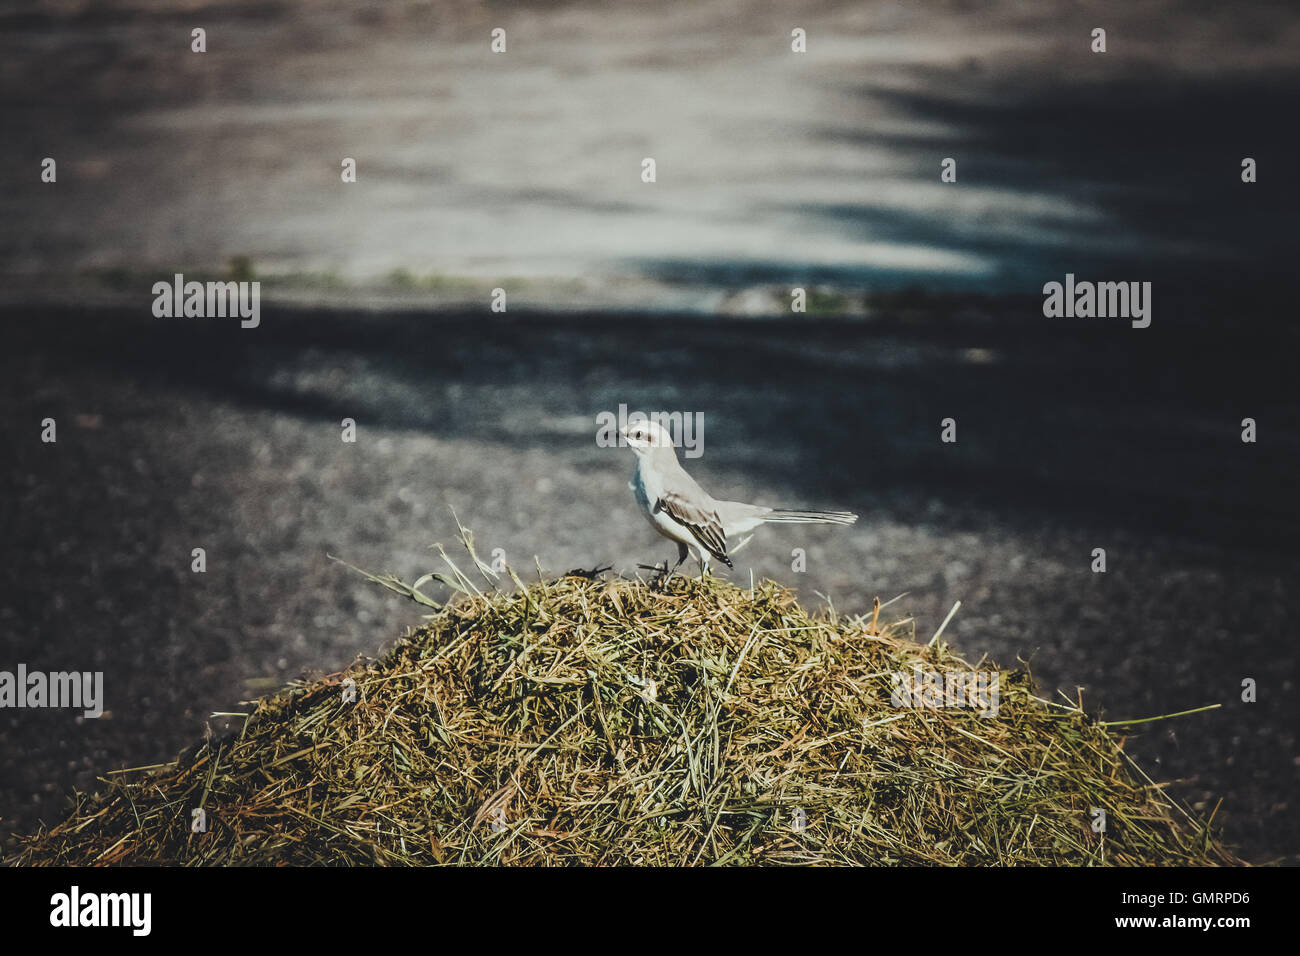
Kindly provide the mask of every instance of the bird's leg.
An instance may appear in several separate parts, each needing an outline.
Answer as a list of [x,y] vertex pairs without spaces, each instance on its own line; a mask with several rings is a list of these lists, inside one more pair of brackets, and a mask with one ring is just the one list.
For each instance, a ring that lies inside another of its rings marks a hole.
[[[678,561],[671,569],[667,571],[663,584],[666,587],[672,576],[686,559],[689,553],[686,545],[682,543],[678,542]],[[667,570],[667,562],[665,562],[665,567]]]

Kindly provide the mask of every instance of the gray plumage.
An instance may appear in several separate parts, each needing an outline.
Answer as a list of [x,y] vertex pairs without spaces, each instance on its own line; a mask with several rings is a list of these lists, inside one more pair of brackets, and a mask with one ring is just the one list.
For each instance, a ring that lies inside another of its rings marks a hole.
[[852,525],[858,516],[849,512],[775,509],[741,502],[717,500],[704,491],[681,466],[669,435],[655,422],[643,421],[628,425],[623,434],[637,456],[636,470],[629,485],[645,517],[660,534],[674,541],[678,547],[678,568],[690,553],[698,559],[702,575],[707,572],[710,558],[716,558],[732,568],[727,542],[766,523],[808,523]]

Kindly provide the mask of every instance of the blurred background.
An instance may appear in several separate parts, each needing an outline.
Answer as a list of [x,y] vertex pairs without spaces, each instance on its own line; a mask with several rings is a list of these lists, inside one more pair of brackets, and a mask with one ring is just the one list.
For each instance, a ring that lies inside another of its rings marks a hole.
[[[1298,576],[1295,216],[1300,13],[1281,4],[1147,3],[625,2],[136,2],[0,3],[0,322],[0,435],[0,669],[104,670],[108,715],[87,722],[66,711],[0,711],[0,833],[56,817],[68,791],[110,770],[165,761],[246,699],[387,648],[420,613],[327,558],[413,578],[436,566],[429,544],[454,542],[453,513],[524,575],[609,565],[626,574],[675,555],[638,515],[627,488],[632,453],[595,445],[595,415],[620,407],[704,414],[704,455],[687,466],[714,495],[790,507],[852,509],[863,516],[854,529],[768,527],[738,555],[733,580],[772,576],[810,604],[860,614],[879,596],[927,641],[956,600],[963,605],[944,633],[970,660],[1027,661],[1047,697],[1078,699],[1105,719],[1139,718],[1221,703],[1220,710],[1135,727],[1128,751],[1256,861],[1299,861],[1295,581]],[[1065,277],[1153,283],[1152,325],[1043,318],[1041,287]],[[261,281],[261,321],[153,318],[152,284],[175,274]],[[791,287],[808,289],[808,313],[790,314]],[[42,418],[58,420],[58,444],[40,443]],[[507,290],[508,313],[487,310],[495,287]],[[1258,703],[1240,702],[1242,679],[1258,681]],[[341,419],[357,420],[357,443],[340,442]],[[57,183],[40,181],[42,158],[57,159]],[[1257,160],[1258,183],[1241,182],[1242,158]],[[1258,421],[1258,443],[1240,441],[1244,417]],[[807,53],[790,52],[793,28],[807,30]],[[957,443],[938,441],[946,417],[957,420]],[[1107,53],[1091,53],[1093,28],[1107,30]],[[206,549],[207,573],[190,572],[193,548]],[[807,550],[807,573],[791,571],[791,549]],[[939,181],[946,157],[957,160],[957,183]],[[205,29],[207,53],[191,53],[192,29]],[[357,182],[340,181],[343,158],[356,159]],[[495,27],[507,31],[506,53],[489,50]],[[641,182],[644,157],[656,159],[657,182]]]

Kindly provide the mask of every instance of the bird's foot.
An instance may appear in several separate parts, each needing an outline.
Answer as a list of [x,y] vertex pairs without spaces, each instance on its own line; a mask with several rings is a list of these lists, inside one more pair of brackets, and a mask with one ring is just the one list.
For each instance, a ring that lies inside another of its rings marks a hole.
[[675,569],[670,569],[667,560],[662,565],[658,564],[652,566],[639,563],[638,567],[645,570],[654,571],[655,575],[651,580],[649,585],[652,590],[664,590],[672,577]]
[[572,569],[566,572],[564,576],[569,577],[579,577],[591,580],[597,580],[601,574],[612,569],[612,565],[609,566],[597,567],[589,570],[583,569]]

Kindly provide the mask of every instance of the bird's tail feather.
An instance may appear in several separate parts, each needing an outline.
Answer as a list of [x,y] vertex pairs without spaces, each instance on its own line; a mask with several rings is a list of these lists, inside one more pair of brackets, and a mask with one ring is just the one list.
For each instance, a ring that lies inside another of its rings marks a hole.
[[806,511],[777,509],[764,515],[762,520],[772,523],[823,523],[843,525],[850,525],[857,521],[858,515],[849,512],[827,511]]

